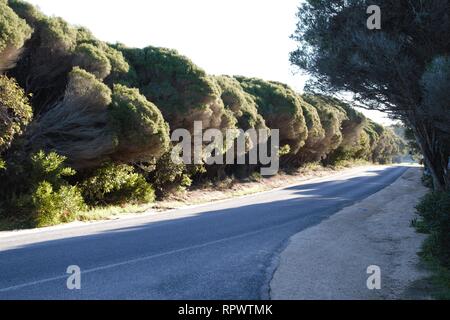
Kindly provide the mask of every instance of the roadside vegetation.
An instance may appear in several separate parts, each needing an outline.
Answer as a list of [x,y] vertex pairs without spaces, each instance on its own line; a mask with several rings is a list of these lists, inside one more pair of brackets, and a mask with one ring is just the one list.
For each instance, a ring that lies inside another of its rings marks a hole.
[[412,222],[417,231],[429,235],[426,240],[420,253],[422,259],[433,272],[431,280],[433,285],[433,293],[436,298],[441,299],[450,299],[450,192],[446,191],[432,191],[422,199],[420,203],[416,208],[421,218]]
[[[298,14],[299,22],[293,37],[298,43],[298,49],[291,53],[291,62],[314,77],[307,87],[314,92],[353,93],[352,98],[368,109],[386,112],[393,118],[401,121],[406,127],[393,127],[394,131],[403,136],[413,158],[422,160],[425,165],[424,183],[433,191],[423,199],[417,208],[421,218],[413,223],[420,232],[428,233],[429,237],[423,248],[422,256],[435,272],[434,281],[439,289],[438,298],[450,298],[450,102],[448,93],[450,88],[450,40],[445,35],[450,24],[450,1],[403,1],[381,0],[376,3],[381,9],[381,30],[370,30],[367,26],[367,8],[374,3],[370,1],[308,0],[301,6]],[[382,154],[390,149],[390,136],[382,136],[383,129],[372,123],[365,132],[370,141],[383,141],[373,149],[372,160],[382,162]],[[337,147],[337,154],[346,154],[348,148]]]
[[210,184],[217,186],[232,181],[258,180],[260,165],[245,166],[219,165],[192,165],[176,164],[169,160],[173,146],[169,137],[175,129],[193,130],[193,121],[202,121],[204,129],[280,129],[282,170],[290,173],[319,162],[322,166],[339,167],[359,162],[389,164],[405,153],[406,144],[393,130],[375,123],[354,109],[351,104],[321,93],[311,92],[301,95],[285,84],[240,76],[211,76],[186,57],[171,49],[151,47],[141,49],[129,48],[122,44],[109,44],[97,39],[85,28],[73,26],[59,18],[46,16],[33,6],[20,0],[0,0],[0,219],[4,225],[14,225],[22,227],[40,227],[147,209],[150,203],[184,190],[198,188]]

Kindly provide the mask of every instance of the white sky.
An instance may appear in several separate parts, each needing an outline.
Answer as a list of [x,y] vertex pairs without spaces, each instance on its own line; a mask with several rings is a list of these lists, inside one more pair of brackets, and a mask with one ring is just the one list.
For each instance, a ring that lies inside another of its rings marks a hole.
[[[144,47],[148,45],[172,48],[187,56],[209,73],[250,76],[287,83],[300,92],[303,88],[306,77],[293,74],[294,69],[289,62],[289,54],[295,47],[295,43],[288,37],[295,31],[297,7],[302,0],[129,0],[28,0],[28,2],[38,5],[45,14],[59,16],[71,23],[89,28],[98,39],[110,42],[120,42],[132,47]],[[364,112],[370,117],[379,122],[387,123],[379,113]]]

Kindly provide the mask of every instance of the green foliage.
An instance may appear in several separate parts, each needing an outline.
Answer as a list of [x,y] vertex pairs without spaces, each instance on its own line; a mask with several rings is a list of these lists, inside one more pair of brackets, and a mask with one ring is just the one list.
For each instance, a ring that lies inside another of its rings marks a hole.
[[34,211],[34,219],[36,227],[41,227],[50,226],[70,222],[75,220],[79,212],[85,210],[86,206],[80,191],[76,186],[61,186],[56,192],[52,185],[48,181],[44,181],[39,183],[36,190],[32,195],[32,204]]
[[32,120],[32,109],[24,92],[13,79],[8,78],[5,76],[0,75],[0,153],[8,148],[15,136],[21,134],[26,125]]
[[378,141],[373,151],[373,161],[377,163],[384,164],[389,164],[393,162],[394,157],[401,155],[405,152],[402,150],[404,147],[403,143],[400,138],[396,136],[392,130],[385,128],[384,132],[383,132]]
[[43,151],[39,151],[31,156],[31,169],[29,172],[29,184],[33,186],[37,186],[41,181],[46,181],[50,183],[53,187],[58,188],[66,184],[64,178],[73,176],[76,172],[71,168],[66,166],[64,162],[65,162],[66,158],[57,154],[58,153],[52,152],[47,154]]
[[9,46],[13,47],[17,49],[21,48],[25,42],[31,35],[32,30],[23,19],[20,18],[7,4],[7,0],[0,0],[0,60],[3,51]]
[[403,1],[381,0],[376,3],[383,11],[382,28],[376,31],[365,28],[367,16],[362,14],[372,2],[366,0],[305,0],[299,8],[297,29],[292,37],[298,44],[298,49],[291,53],[291,62],[313,77],[307,89],[316,89],[321,92],[352,92],[355,100],[371,109],[387,112],[393,117],[413,128],[415,137],[431,170],[435,189],[450,189],[450,175],[447,169],[450,153],[449,100],[448,96],[450,73],[450,47],[448,39],[441,35],[446,33],[450,24],[450,1]]
[[192,129],[194,121],[202,121],[205,128],[221,128],[226,111],[220,98],[220,89],[215,81],[189,59],[181,55],[177,51],[163,48],[149,47],[141,49],[127,48],[119,44],[117,47],[124,55],[130,66],[130,70],[126,76],[121,78],[120,82],[128,86],[139,88],[141,92],[150,101],[156,104],[162,111],[172,130],[179,128]]
[[55,151],[66,157],[69,164],[77,170],[95,167],[108,160],[115,151],[117,146],[114,133],[111,126],[109,117],[111,98],[111,90],[93,75],[77,67],[69,74],[69,82],[64,94],[64,98],[60,101],[33,123],[27,135],[27,148],[36,151],[40,150]]
[[429,256],[436,258],[447,268],[450,268],[450,192],[434,192],[425,196],[417,207],[418,212],[422,219],[421,223],[425,230],[429,232],[430,236],[425,245],[424,250]]
[[122,53],[109,45],[105,44],[106,43],[101,43],[101,46],[106,56],[110,61],[112,67],[112,71],[118,73],[128,73],[130,68]]
[[306,102],[312,105],[317,110],[321,124],[325,132],[325,136],[314,148],[321,158],[324,158],[338,148],[341,144],[343,140],[343,135],[341,129],[343,121],[346,119],[346,114],[339,106],[339,101],[335,98],[319,95],[306,94],[302,97]]
[[156,163],[155,170],[150,173],[149,177],[156,189],[159,196],[164,196],[171,192],[183,190],[188,187],[191,186],[192,182],[187,168],[184,163],[177,164],[172,161],[171,156],[172,151],[169,151],[162,156]]
[[9,7],[13,9],[16,14],[21,18],[27,21],[30,25],[30,26],[34,27],[36,26],[36,22],[42,19],[43,19],[44,15],[33,5],[27,2],[20,0],[7,0]]
[[28,41],[22,57],[13,71],[13,75],[27,92],[33,92],[32,104],[37,114],[49,109],[63,97],[70,78],[70,73],[75,66],[83,68],[96,76],[100,80],[107,78],[108,82],[119,73],[128,71],[128,65],[121,53],[105,43],[95,39],[89,31],[83,28],[72,26],[60,18],[45,16],[35,9],[19,1],[11,1],[13,7],[35,30],[30,40]]
[[65,95],[65,99],[72,103],[76,99],[81,98],[86,101],[88,106],[91,105],[97,106],[98,105],[109,105],[111,102],[111,91],[105,84],[100,81],[98,81],[94,75],[79,67],[74,67],[69,74],[69,82],[66,89]]
[[221,89],[221,97],[226,109],[231,110],[237,121],[238,128],[246,131],[251,128],[258,129],[263,129],[267,128],[264,118],[258,113],[258,107],[253,98],[250,94],[246,93],[238,81],[232,77],[226,76],[216,76],[216,80]]
[[64,51],[73,51],[76,46],[77,33],[77,29],[72,26],[65,21],[61,18],[57,17],[46,17],[41,20],[39,25],[41,46],[44,48],[49,49]]
[[305,146],[300,149],[293,159],[294,165],[303,165],[308,162],[316,162],[321,160],[323,156],[319,147],[321,143],[325,138],[325,131],[322,125],[320,117],[317,109],[302,99],[302,106],[303,112],[308,130],[308,137],[305,143]]
[[64,92],[68,79],[68,75],[72,68],[72,56],[77,44],[77,29],[71,26],[62,19],[55,17],[46,17],[37,10],[20,1],[10,1],[12,8],[17,11],[17,14],[26,20],[29,25],[33,27],[34,31],[30,39],[26,44],[25,49],[12,74],[26,91],[34,94],[31,100],[35,113],[39,113],[44,109],[48,108],[53,104],[60,99]]
[[[85,48],[80,51],[88,51],[88,54],[96,60],[100,61],[103,66],[109,65],[110,69],[108,74],[114,78],[119,75],[125,73],[129,73],[129,66],[124,57],[122,53],[106,43],[98,40],[94,37],[90,31],[80,26],[77,30],[77,43],[79,47]],[[77,47],[77,52],[79,49]]]
[[[0,77],[0,201],[7,214],[28,217],[34,225],[44,226],[73,220],[85,206],[83,196],[91,206],[117,204],[124,207],[127,202],[141,203],[153,201],[155,191],[161,197],[172,191],[187,188],[194,181],[232,181],[231,176],[256,177],[260,165],[242,165],[190,166],[174,164],[170,159],[169,123],[172,130],[182,128],[192,131],[194,121],[201,121],[205,130],[210,128],[279,129],[281,141],[279,153],[283,164],[297,167],[311,161],[327,160],[341,163],[354,159],[368,159],[380,162],[390,162],[398,147],[396,137],[388,130],[369,121],[345,103],[329,96],[308,94],[303,97],[283,83],[241,77],[211,76],[186,57],[173,50],[151,47],[140,49],[108,44],[97,39],[85,28],[71,25],[60,18],[46,16],[33,6],[20,0],[0,0],[0,73],[8,68],[8,77]],[[439,71],[439,66],[447,68],[445,53],[440,53],[441,59],[427,61],[420,90],[429,98],[442,95],[448,73]],[[351,56],[356,65],[361,57]],[[310,0],[312,6],[323,1]],[[227,144],[222,151],[230,150]]]
[[146,203],[153,202],[155,198],[154,190],[150,184],[148,184],[143,176],[134,172],[133,166],[109,164],[97,170],[88,178],[82,182],[81,187],[83,195],[87,202],[92,205],[106,205],[111,204],[116,205],[128,203]]
[[7,171],[2,174],[2,179],[6,182],[5,187],[1,189],[1,200],[6,208],[6,214],[27,218],[30,226],[34,226],[41,227],[54,224],[71,221],[75,219],[76,213],[86,208],[82,197],[80,191],[77,186],[72,186],[66,180],[74,175],[76,171],[66,166],[64,157],[52,152],[48,154],[40,151],[31,156],[25,163],[8,163]]
[[107,77],[111,72],[112,67],[110,61],[102,50],[98,48],[91,44],[84,43],[76,47],[75,54],[74,65],[77,65],[95,75],[99,79],[103,79]]
[[264,118],[269,128],[280,130],[280,144],[284,145],[288,144],[291,148],[291,153],[295,153],[304,145],[308,135],[307,127],[303,113],[301,97],[297,94],[287,85],[276,82],[270,82],[254,78],[247,78],[239,76],[235,77],[246,92],[252,95],[258,107],[258,111]]
[[163,118],[162,114],[157,107],[140,94],[138,89],[131,89],[121,85],[115,85],[113,91],[112,104],[110,108],[119,143],[117,151],[113,157],[125,162],[134,161],[149,161],[159,158],[163,153],[167,151],[169,144],[169,129]]
[[132,68],[128,77],[129,84],[138,87],[149,100],[154,102],[161,107],[168,111],[186,112],[192,108],[204,108],[209,101],[207,100],[215,100],[219,93],[218,88],[207,74],[186,57],[180,55],[177,51],[163,48],[149,47],[142,49],[127,48],[120,46],[119,48],[123,53]]

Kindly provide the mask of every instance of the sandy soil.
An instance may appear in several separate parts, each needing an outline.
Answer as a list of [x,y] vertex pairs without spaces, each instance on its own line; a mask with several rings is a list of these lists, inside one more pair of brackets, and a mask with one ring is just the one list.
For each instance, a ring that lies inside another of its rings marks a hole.
[[[304,231],[294,236],[280,258],[279,264],[271,283],[271,297],[276,300],[281,299],[299,300],[320,299],[368,300],[375,299],[429,299],[429,287],[425,278],[430,275],[421,264],[417,254],[425,237],[417,233],[411,226],[411,222],[415,217],[415,206],[427,190],[420,183],[421,168],[411,168],[406,174],[389,187],[356,204],[341,211],[326,221],[317,226]],[[368,275],[367,268],[374,265],[381,269],[381,290],[369,290],[367,286]]]

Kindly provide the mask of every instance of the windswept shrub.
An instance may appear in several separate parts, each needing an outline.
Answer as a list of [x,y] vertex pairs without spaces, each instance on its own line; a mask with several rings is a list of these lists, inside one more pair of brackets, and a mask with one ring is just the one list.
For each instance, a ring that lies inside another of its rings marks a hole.
[[291,88],[284,84],[276,82],[270,82],[254,78],[235,77],[240,83],[244,90],[252,96],[258,107],[258,111],[264,118],[268,127],[272,129],[280,129],[280,146],[289,145],[292,153],[294,154],[298,152],[300,148],[304,146],[308,135],[308,133],[301,103],[301,98]]
[[223,120],[227,115],[220,96],[220,89],[216,82],[201,69],[185,56],[180,55],[177,51],[163,48],[147,47],[142,49],[128,48],[122,45],[116,46],[124,55],[130,66],[130,70],[127,75],[121,78],[121,83],[133,87],[139,88],[142,94],[150,101],[157,105],[170,125],[171,131],[180,128],[192,130],[194,121],[203,121],[203,128],[220,128],[228,122]]
[[0,153],[8,148],[15,136],[21,134],[26,125],[31,121],[32,115],[32,109],[24,92],[13,79],[8,78],[5,76],[0,75]]
[[5,71],[14,67],[16,62],[20,55],[21,49],[26,41],[31,37],[32,30],[23,19],[20,18],[8,5],[6,0],[0,0],[0,75]]
[[367,118],[361,113],[357,111],[349,105],[334,98],[335,102],[335,107],[341,110],[345,115],[341,128],[342,136],[342,141],[338,148],[331,153],[327,158],[327,164],[333,164],[344,161],[348,161],[360,159],[363,160],[367,160],[365,157],[365,148],[369,148],[368,138],[364,131],[364,129],[367,123]]
[[342,130],[343,140],[340,146],[344,149],[351,149],[358,146],[361,137],[361,133],[366,125],[367,118],[361,113],[357,111],[351,106],[341,101],[336,100],[336,107],[339,107],[345,114],[345,118],[342,124]]
[[112,68],[110,61],[102,50],[98,48],[91,44],[84,43],[76,47],[74,61],[74,65],[78,66],[87,71],[95,75],[98,79],[102,80],[106,78],[111,72]]
[[66,157],[68,164],[77,169],[91,168],[99,165],[109,159],[116,149],[117,142],[116,137],[110,125],[109,108],[111,101],[111,90],[91,74],[79,68],[74,68],[69,77],[70,79],[64,95],[64,99],[39,118],[34,121],[27,135],[28,148],[35,150],[55,151]]
[[[112,85],[118,76],[129,72],[129,66],[122,53],[106,43],[98,40],[94,37],[90,31],[80,26],[77,30],[77,43],[78,45],[75,51],[74,60],[74,66],[84,62],[87,66],[79,65],[83,68],[97,75],[95,71],[90,69],[89,66],[94,69],[98,69],[98,73],[102,75],[101,79],[105,79],[108,85]],[[80,52],[82,55],[81,60],[79,56]],[[95,66],[97,62],[99,65]]]
[[146,203],[153,202],[155,198],[154,190],[150,184],[148,184],[143,176],[135,172],[133,166],[109,164],[97,170],[81,184],[82,193],[87,202],[92,205],[118,205],[128,203]]
[[388,164],[392,163],[394,158],[405,152],[401,149],[406,148],[402,140],[397,136],[395,134],[392,130],[388,128],[384,128],[384,131],[380,137],[374,149],[373,154],[373,161],[377,163],[384,164]]
[[114,129],[118,138],[118,146],[112,158],[125,163],[134,162],[150,162],[159,158],[162,154],[166,152],[169,146],[169,129],[161,113],[157,107],[140,94],[138,89],[131,89],[121,85],[115,85],[112,97],[111,114]]
[[306,141],[304,146],[295,154],[287,155],[287,160],[291,165],[298,166],[303,165],[309,162],[317,162],[321,160],[324,155],[319,147],[321,142],[325,139],[325,131],[322,125],[319,114],[316,108],[311,105],[307,103],[302,99],[302,107],[305,118],[308,131],[308,137]]
[[321,95],[306,94],[302,98],[317,110],[321,124],[325,132],[323,139],[316,143],[314,148],[320,159],[325,159],[326,157],[340,146],[343,140],[343,135],[341,129],[343,121],[346,119],[346,114],[342,109],[336,106],[337,99]]
[[[72,56],[77,44],[76,42],[77,30],[60,18],[52,17],[47,17],[36,10],[27,9],[20,5],[17,7],[23,11],[24,17],[28,24],[34,28],[33,36],[26,43],[22,57],[18,62],[16,67],[11,71],[11,75],[15,77],[20,85],[24,88],[27,93],[33,93],[32,104],[36,113],[46,109],[54,104],[63,94],[68,81],[68,75],[72,68]],[[22,11],[18,11],[19,16]],[[21,3],[16,0],[15,3]]]
[[76,169],[91,169],[111,160],[123,163],[130,163],[157,159],[167,150],[169,143],[168,128],[159,110],[142,96],[137,89],[132,89],[119,85],[114,86],[113,92],[93,75],[75,66],[70,75],[70,80],[63,99],[47,112],[34,122],[27,135],[28,149],[54,151],[66,157],[69,164]]
[[254,99],[250,94],[246,93],[238,81],[232,77],[226,76],[216,76],[216,80],[221,89],[221,97],[226,109],[231,110],[234,116],[237,120],[237,127],[246,131],[249,129],[267,129],[264,118],[258,113],[258,107]]
[[[29,25],[34,28],[34,32],[30,40],[26,42],[23,58],[18,62],[17,67],[13,69],[11,73],[27,93],[33,93],[32,102],[36,114],[47,111],[64,96],[65,89],[70,79],[70,72],[76,65],[92,73],[100,80],[114,78],[119,73],[128,71],[129,67],[121,53],[105,43],[95,39],[88,30],[70,25],[61,18],[45,16],[33,6],[19,0],[10,0],[9,4],[21,18],[25,19]],[[108,84],[113,84],[108,80]]]

